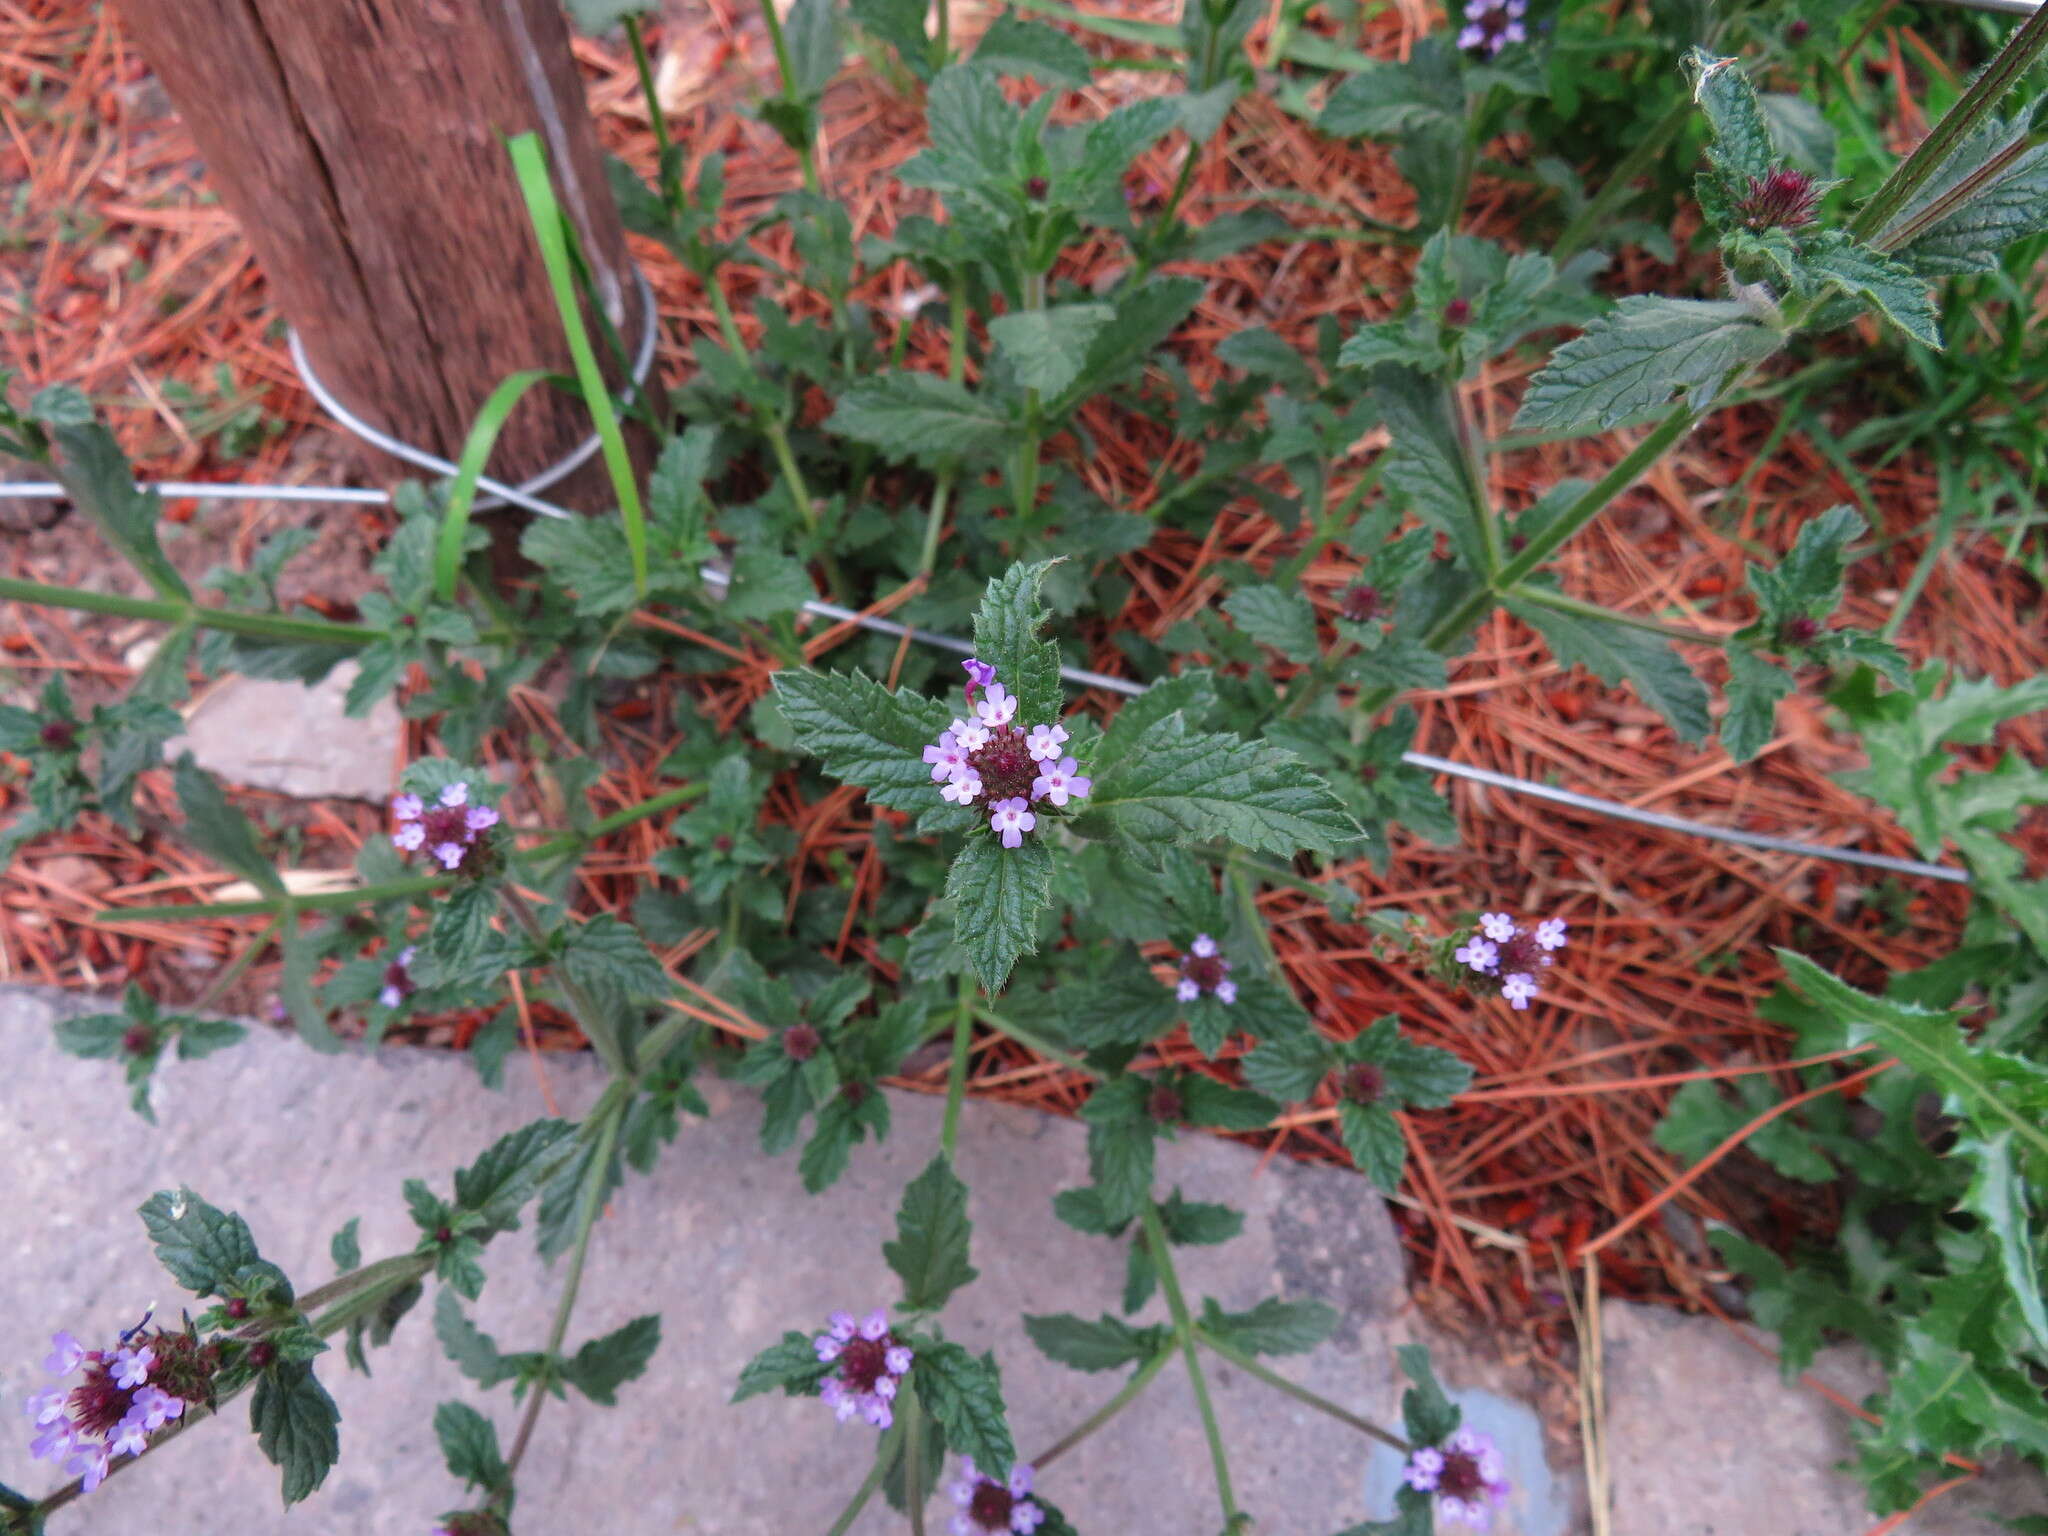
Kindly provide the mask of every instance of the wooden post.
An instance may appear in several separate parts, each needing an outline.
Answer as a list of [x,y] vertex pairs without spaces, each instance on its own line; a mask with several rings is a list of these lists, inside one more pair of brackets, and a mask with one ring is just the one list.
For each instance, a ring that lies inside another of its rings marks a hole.
[[[647,322],[556,0],[118,0],[123,20],[191,131],[222,201],[237,217],[323,383],[356,414],[400,439],[453,460],[489,391],[510,372],[533,367],[572,371],[556,307],[501,137],[533,129],[546,145],[560,200],[589,255],[597,297],[630,352]],[[580,404],[546,389],[531,391],[502,431],[489,472],[514,484],[555,464],[592,430]],[[596,464],[552,491],[590,506],[611,502]]]

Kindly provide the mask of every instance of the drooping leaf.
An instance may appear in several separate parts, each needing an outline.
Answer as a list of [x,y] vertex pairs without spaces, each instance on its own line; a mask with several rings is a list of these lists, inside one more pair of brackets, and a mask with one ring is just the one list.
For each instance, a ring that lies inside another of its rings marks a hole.
[[644,1315],[603,1336],[589,1340],[562,1364],[562,1377],[592,1401],[605,1406],[615,1406],[617,1387],[642,1375],[661,1341],[661,1321],[658,1315]]
[[439,1404],[434,1415],[434,1427],[449,1473],[467,1484],[494,1494],[509,1484],[509,1475],[503,1461],[494,1424],[466,1402],[450,1401]]
[[903,1305],[915,1310],[939,1312],[954,1291],[972,1282],[979,1273],[968,1260],[971,1228],[967,1215],[967,1189],[944,1156],[938,1156],[906,1188],[897,1215],[897,1238],[883,1245],[884,1258],[904,1283]]
[[1631,682],[1639,696],[1667,720],[1682,741],[1703,741],[1712,727],[1706,687],[1668,641],[1622,623],[1565,612],[1525,598],[1509,598],[1509,609],[1544,635],[1561,666],[1584,665],[1607,683]]
[[1007,1422],[999,1369],[992,1353],[976,1357],[957,1344],[941,1343],[918,1350],[912,1369],[921,1404],[943,1430],[948,1445],[973,1460],[981,1471],[996,1481],[1006,1478],[1016,1453]]
[[1226,1313],[1213,1298],[1205,1298],[1198,1326],[1205,1335],[1232,1348],[1256,1355],[1280,1355],[1306,1353],[1321,1344],[1335,1328],[1338,1318],[1334,1309],[1319,1300],[1286,1301],[1268,1297],[1246,1312]]
[[1612,314],[1588,326],[1581,336],[1561,347],[1531,382],[1515,421],[1518,430],[1555,432],[1601,432],[1669,405],[1680,395],[1693,414],[1703,413],[1735,377],[1774,353],[1783,342],[1783,332],[1762,313],[1741,302],[1690,300],[1638,295],[1622,299]]
[[1004,848],[992,837],[972,837],[953,861],[946,892],[955,909],[957,938],[971,957],[984,988],[991,994],[1001,991],[1017,958],[1036,950],[1039,915],[1051,901],[1053,856],[1045,844],[1028,837],[1016,849]]
[[1148,1361],[1171,1343],[1171,1331],[1162,1326],[1139,1328],[1106,1314],[1093,1323],[1070,1313],[1024,1317],[1025,1330],[1039,1350],[1055,1361],[1084,1372],[1099,1372]]
[[271,860],[262,851],[254,829],[246,817],[228,801],[217,780],[199,768],[188,753],[181,756],[174,769],[174,783],[180,807],[186,818],[185,836],[216,860],[272,896],[283,897],[287,891]]
[[339,1456],[339,1410],[306,1364],[281,1360],[258,1375],[251,1404],[251,1424],[264,1455],[281,1469],[283,1500],[287,1507],[311,1495],[322,1483]]
[[824,1377],[836,1369],[834,1363],[819,1361],[810,1335],[792,1330],[785,1333],[780,1341],[755,1356],[743,1370],[730,1402],[737,1403],[755,1395],[778,1389],[790,1396],[813,1395]]

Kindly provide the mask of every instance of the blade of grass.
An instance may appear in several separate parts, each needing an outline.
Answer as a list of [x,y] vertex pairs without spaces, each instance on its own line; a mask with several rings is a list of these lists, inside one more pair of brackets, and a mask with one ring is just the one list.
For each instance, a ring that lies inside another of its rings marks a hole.
[[571,269],[562,215],[548,174],[545,156],[537,136],[530,132],[508,139],[507,147],[534,228],[575,368],[577,381],[600,438],[603,459],[618,499],[632,564],[636,594],[644,597],[647,586],[647,548],[645,518],[634,473],[614,407],[583,322]]
[[458,463],[458,472],[452,481],[436,547],[435,570],[437,596],[445,603],[454,600],[464,542],[477,484],[506,420],[531,387],[559,376],[544,370],[525,370],[507,377],[495,388],[473,422]]

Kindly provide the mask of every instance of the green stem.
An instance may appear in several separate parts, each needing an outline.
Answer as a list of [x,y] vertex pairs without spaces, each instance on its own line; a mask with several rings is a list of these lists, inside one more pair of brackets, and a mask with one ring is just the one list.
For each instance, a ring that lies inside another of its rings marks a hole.
[[550,1395],[548,1390],[577,1298],[592,1233],[603,1204],[607,1168],[618,1136],[623,1100],[607,1105],[598,1131],[598,1145],[582,1189],[570,1266],[559,1298],[544,1353],[543,1378],[529,1386],[531,1395],[505,1462],[506,1482],[508,1488],[530,1443],[541,1407]]
[[[339,891],[295,895],[288,898],[257,898],[244,901],[112,909],[95,915],[95,922],[106,924],[145,921],[194,921],[278,913],[287,903],[296,911],[339,910],[387,900],[423,895],[455,883],[456,874],[410,876]],[[513,851],[513,860],[541,859],[575,850],[596,839],[699,797],[705,791],[702,784],[686,784],[667,791],[594,822],[587,832],[563,834],[531,848]]]
[[1718,647],[1721,643],[1720,637],[1688,627],[1634,614],[1575,598],[1544,588],[1524,586],[1514,594],[1523,600],[1561,612],[1622,625],[1665,638],[1686,643]]
[[1413,1450],[1409,1442],[1267,1368],[1253,1356],[1242,1352],[1212,1337],[1196,1326],[1196,1337],[1203,1346],[1258,1379],[1309,1406],[1404,1454]]
[[1028,1463],[1039,1472],[1105,1425],[1140,1395],[1175,1356],[1176,1350],[1170,1346],[1160,1350],[1147,1361],[1120,1390],[1092,1415]]
[[1334,510],[1327,509],[1297,552],[1273,568],[1272,582],[1276,585],[1291,586],[1298,582],[1322,545],[1342,534],[1355,518],[1360,505],[1378,482],[1391,456],[1382,452],[1365,471]]
[[[797,88],[797,76],[781,22],[773,0],[760,0],[760,8],[776,60],[783,100],[793,109],[801,107],[802,103]],[[806,189],[815,195],[821,190],[812,146],[808,142],[797,148]]]
[[1197,1333],[1178,1280],[1165,1230],[1155,1203],[1147,1196],[1141,1212],[1148,1249],[1155,1262],[1203,1424],[1226,1532],[1234,1528],[1239,1516],[1232,1488],[1225,1449],[1197,1349]]
[[665,205],[672,216],[681,210],[681,191],[672,175],[670,162],[671,140],[657,91],[655,79],[645,41],[643,24],[639,14],[628,13],[623,20],[641,91],[649,115],[657,150],[657,179]]
[[1036,1053],[1068,1068],[1092,1076],[1100,1076],[1079,1057],[1052,1044],[1028,1029],[977,1004],[974,1008],[974,1016],[990,1027],[1011,1038]]
[[911,1536],[924,1536],[923,1468],[922,1464],[924,1416],[913,1379],[906,1378],[895,1407],[904,1420],[904,1504],[909,1520]]
[[[1033,388],[1026,390],[1025,411],[1026,425],[1017,449],[1013,488],[1016,516],[1027,521],[1033,516],[1037,501],[1041,431],[1041,401],[1039,391]],[[1046,281],[1044,272],[1029,272],[1024,277],[1023,306],[1026,311],[1042,311],[1046,304]]]
[[214,978],[190,1006],[192,1012],[204,1012],[253,963],[284,920],[284,911],[279,911],[244,947],[232,962]]
[[1613,213],[1635,195],[1635,180],[1655,166],[1669,142],[1682,130],[1696,109],[1689,95],[1681,96],[1636,142],[1611,171],[1599,190],[1567,225],[1552,247],[1552,260],[1560,267],[1592,242],[1608,222]]
[[2048,5],[2036,10],[2009,38],[2002,49],[1906,160],[1899,164],[1851,224],[1850,231],[1858,240],[1867,240],[1880,233],[1901,208],[1940,169],[1963,139],[1988,115],[2048,47]]
[[975,983],[971,976],[962,976],[959,985],[959,999],[954,1027],[941,1141],[943,1156],[949,1166],[953,1163],[956,1151],[958,1123],[965,1092],[974,1014]]
[[[958,474],[958,462],[948,462],[939,470],[927,519],[918,573],[928,577],[933,573],[951,491]],[[967,346],[966,301],[964,278],[955,275],[948,296],[950,333],[947,378],[956,385],[963,381]],[[940,10],[942,29],[947,7],[942,3]],[[900,336],[907,337],[910,328],[906,324]]]
[[866,1478],[826,1533],[826,1536],[843,1536],[873,1496],[881,1487],[891,1461],[898,1430],[894,1425],[881,1436],[874,1462]]
[[[597,1054],[615,1078],[630,1081],[636,1077],[633,1063],[627,1056],[612,1019],[564,966],[556,965],[553,969],[555,983],[563,994],[577,1023]],[[532,906],[509,882],[499,890],[506,909],[518,925],[536,945],[546,947],[549,936]]]
[[72,609],[119,617],[149,619],[171,624],[189,623],[216,631],[307,643],[359,647],[386,637],[383,630],[280,615],[249,613],[178,600],[137,598],[0,577],[0,600]]

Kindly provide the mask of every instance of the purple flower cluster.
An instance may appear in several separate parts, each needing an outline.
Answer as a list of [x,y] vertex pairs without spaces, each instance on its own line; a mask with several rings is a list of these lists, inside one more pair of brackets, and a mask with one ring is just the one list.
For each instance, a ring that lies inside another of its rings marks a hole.
[[1454,953],[1455,960],[1477,976],[1493,984],[1516,1010],[1524,1010],[1539,991],[1536,974],[1553,963],[1552,952],[1565,947],[1567,925],[1563,919],[1548,919],[1537,923],[1533,929],[1524,929],[1505,913],[1483,913],[1479,927]]
[[415,986],[410,977],[409,967],[416,954],[416,946],[406,946],[386,966],[383,979],[384,983],[378,995],[378,1001],[387,1009],[396,1009],[414,992]]
[[1465,23],[1457,37],[1458,48],[1490,60],[1509,44],[1526,42],[1527,37],[1524,19],[1527,9],[1527,0],[1472,0],[1465,10]]
[[1014,723],[1019,702],[997,681],[994,667],[972,658],[962,663],[969,677],[964,689],[969,711],[922,752],[943,799],[962,806],[980,801],[988,810],[991,827],[1006,848],[1016,848],[1038,822],[1032,805],[1048,804],[1059,809],[1091,793],[1092,779],[1080,774],[1076,758],[1061,751],[1070,734],[1058,723],[1034,725],[1028,733]]
[[458,868],[481,834],[500,820],[497,812],[488,806],[468,804],[469,785],[459,781],[444,788],[435,804],[427,806],[418,795],[404,794],[395,797],[391,806],[399,828],[392,836],[393,845],[409,853],[425,847],[449,872]]
[[829,1317],[827,1331],[815,1337],[812,1344],[820,1361],[838,1364],[838,1372],[821,1383],[821,1396],[843,1424],[858,1414],[876,1429],[887,1429],[893,1421],[891,1405],[902,1377],[910,1370],[914,1352],[892,1336],[886,1311],[878,1308],[857,1324],[852,1314],[840,1310]]
[[1480,1532],[1490,1527],[1493,1510],[1507,1499],[1511,1491],[1500,1452],[1491,1437],[1464,1427],[1454,1432],[1441,1446],[1415,1448],[1404,1470],[1404,1479],[1411,1488],[1434,1495],[1436,1517],[1446,1523],[1460,1523]]
[[948,1525],[952,1536],[975,1536],[979,1533],[1009,1533],[1013,1536],[1028,1536],[1047,1518],[1044,1509],[1029,1497],[1033,1489],[1034,1475],[1031,1466],[1014,1464],[1006,1483],[999,1483],[979,1472],[971,1458],[962,1456],[958,1478],[947,1490],[958,1511]]
[[1232,963],[1221,957],[1218,947],[1210,935],[1202,933],[1196,936],[1188,951],[1179,959],[1180,975],[1175,985],[1176,996],[1183,1003],[1192,1002],[1207,992],[1226,1005],[1236,1002],[1238,988],[1228,976]]
[[[26,1412],[36,1431],[30,1447],[34,1458],[60,1463],[65,1474],[80,1478],[89,1493],[106,1477],[113,1456],[141,1454],[150,1435],[185,1412],[185,1400],[150,1383],[151,1374],[160,1362],[151,1341],[128,1342],[140,1335],[140,1324],[110,1350],[88,1350],[69,1332],[57,1332],[43,1368],[61,1381],[30,1396]],[[60,1380],[84,1368],[84,1383],[70,1388]]]

